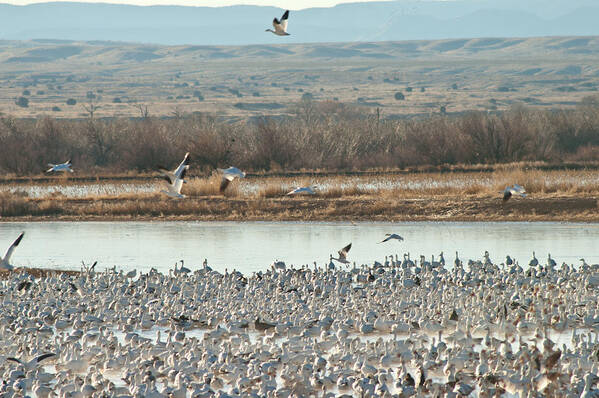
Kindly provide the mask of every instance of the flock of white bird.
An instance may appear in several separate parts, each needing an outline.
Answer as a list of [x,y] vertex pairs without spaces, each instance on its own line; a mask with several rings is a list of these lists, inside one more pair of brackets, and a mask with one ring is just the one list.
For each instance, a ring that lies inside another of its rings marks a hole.
[[[487,252],[483,258],[462,263],[457,254],[452,268],[443,261],[412,261],[407,254],[388,257],[383,264],[291,268],[278,261],[270,271],[244,275],[236,271],[219,273],[205,264],[193,272],[181,264],[166,275],[153,270],[148,273],[96,272],[95,265],[75,275],[56,274],[35,278],[25,273],[9,273],[0,283],[0,396],[5,397],[282,397],[596,397],[599,393],[595,387],[599,362],[599,306],[595,295],[599,282],[599,265],[556,266],[554,261],[523,268],[510,257],[511,265],[493,263]],[[350,244],[339,252],[339,260],[346,263]]]
[[[182,264],[165,275],[155,271],[138,275],[136,269],[125,274],[112,269],[96,273],[96,263],[74,275],[52,274],[37,279],[24,272],[5,273],[0,285],[0,396],[5,397],[232,397],[489,397],[599,397],[595,384],[599,381],[599,307],[595,292],[599,285],[599,265],[557,265],[550,255],[544,265],[534,256],[525,270],[509,256],[499,265],[492,262],[487,251],[481,260],[470,260],[464,265],[457,254],[452,266],[447,267],[442,252],[437,259],[413,261],[408,254],[386,257],[384,262],[358,266],[349,260],[350,242],[323,266],[287,267],[283,261],[274,261],[270,270],[246,276],[237,271],[219,273],[206,264],[194,272]],[[186,198],[181,192],[190,160],[189,152],[176,169],[157,168],[169,184],[162,192],[173,198]],[[235,179],[247,175],[235,167],[217,170],[221,175],[221,193]],[[14,270],[9,259],[23,238],[22,232],[0,260],[0,270]],[[286,37],[289,10],[266,31]],[[503,190],[504,202],[514,195],[526,196],[524,188],[516,184]],[[49,164],[49,172],[72,171],[70,160],[62,164]],[[286,195],[316,194],[314,185],[294,189]],[[405,240],[399,234],[387,234],[380,243]]]

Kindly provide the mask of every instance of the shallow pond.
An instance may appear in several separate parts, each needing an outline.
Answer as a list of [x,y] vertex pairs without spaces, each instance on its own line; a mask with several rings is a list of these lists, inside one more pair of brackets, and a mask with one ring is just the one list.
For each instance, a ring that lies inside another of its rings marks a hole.
[[[26,232],[25,238],[14,253],[11,262],[16,266],[67,269],[79,269],[82,261],[90,264],[97,260],[99,270],[114,266],[127,270],[135,268],[147,272],[152,266],[166,273],[176,261],[183,259],[187,268],[196,269],[206,259],[213,268],[221,271],[235,269],[245,273],[267,269],[275,259],[299,266],[316,261],[320,267],[329,263],[329,257],[351,241],[352,245],[348,258],[358,264],[371,264],[376,260],[383,263],[386,255],[397,254],[401,260],[403,253],[410,253],[411,258],[416,259],[422,254],[430,261],[432,255],[438,256],[443,250],[448,266],[452,265],[456,250],[464,263],[469,259],[482,259],[485,250],[489,250],[491,259],[496,263],[502,263],[508,254],[523,266],[528,265],[534,250],[540,263],[545,264],[548,252],[558,262],[579,265],[581,256],[590,264],[599,262],[599,224],[544,222],[540,223],[512,222],[404,222],[400,223],[342,222],[141,222],[0,222],[0,251],[4,251],[22,230]],[[386,233],[397,233],[404,237],[404,242],[392,241],[380,244]]]

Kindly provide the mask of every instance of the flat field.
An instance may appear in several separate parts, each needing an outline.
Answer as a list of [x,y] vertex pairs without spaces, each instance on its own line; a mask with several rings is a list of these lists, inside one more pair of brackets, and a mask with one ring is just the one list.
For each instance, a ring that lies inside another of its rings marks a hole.
[[392,118],[444,112],[455,113],[471,110],[501,111],[519,103],[535,109],[566,109],[580,103],[585,97],[596,94],[599,83],[599,37],[548,37],[543,38],[499,38],[396,42],[258,45],[250,46],[167,46],[106,42],[79,42],[44,40],[0,42],[0,111],[15,117],[33,118],[46,115],[62,118],[85,118],[92,109],[96,117],[142,116],[147,115],[165,117],[197,112],[208,113],[233,121],[255,116],[286,114],[289,105],[305,97],[321,100],[334,100],[379,110],[384,117]]

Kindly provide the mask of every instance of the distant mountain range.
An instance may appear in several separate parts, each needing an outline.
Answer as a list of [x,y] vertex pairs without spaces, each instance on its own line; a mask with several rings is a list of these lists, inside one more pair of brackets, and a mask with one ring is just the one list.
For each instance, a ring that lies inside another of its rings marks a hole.
[[412,40],[428,40],[453,38],[508,37],[599,35],[599,0],[467,0],[431,1],[397,0],[397,1],[342,4],[332,8],[313,8],[291,12],[288,30],[292,36],[278,37],[264,31],[275,17],[279,17],[282,12],[279,8],[254,6],[205,7],[165,6],[141,6],[95,3],[71,3],[63,2],[41,3],[24,6],[0,4],[0,40],[18,40],[41,39],[120,41],[166,44],[229,45],[284,43]]

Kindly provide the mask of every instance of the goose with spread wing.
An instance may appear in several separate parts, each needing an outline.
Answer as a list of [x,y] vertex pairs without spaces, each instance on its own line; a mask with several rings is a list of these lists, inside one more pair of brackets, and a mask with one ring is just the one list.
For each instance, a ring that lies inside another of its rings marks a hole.
[[286,194],[286,195],[291,196],[289,195],[308,194],[312,194],[310,195],[316,194],[316,193],[313,187],[309,186],[305,187],[298,187],[291,191]]
[[235,167],[230,167],[226,169],[218,169],[218,171],[222,173],[221,185],[220,186],[220,192],[223,193],[230,183],[232,181],[236,178],[245,178],[246,173]]
[[349,264],[349,262],[347,258],[348,253],[352,246],[352,243],[351,243],[344,247],[340,250],[338,252],[339,257],[335,258],[331,256],[331,259],[339,262],[345,264]]
[[181,190],[183,185],[184,179],[187,169],[188,168],[184,168],[181,172],[179,177],[176,177],[172,183],[170,177],[165,176],[165,180],[169,182],[168,187],[167,185],[167,190],[160,191],[171,197],[179,199],[187,197],[185,195],[181,194]]
[[385,233],[386,238],[382,241],[378,243],[382,243],[387,242],[393,239],[398,240],[396,241],[401,241],[405,240],[399,235],[394,233],[392,234],[387,233],[386,235]]
[[526,193],[525,189],[521,186],[517,184],[512,185],[514,186],[507,186],[503,192],[503,201],[505,202],[509,200],[512,196],[516,194],[520,194],[522,197],[526,197]]
[[24,236],[24,232],[22,232],[19,236],[12,244],[8,249],[3,258],[1,256],[0,259],[0,269],[5,270],[11,270],[14,268],[10,263],[10,259],[15,249],[19,244]]
[[189,170],[190,154],[188,151],[185,155],[183,160],[176,169],[172,171],[168,170],[164,167],[159,165],[157,168],[168,180],[170,184],[173,184],[177,178],[182,178],[181,176],[184,170]]
[[54,164],[50,163],[46,164],[51,168],[47,170],[46,169],[46,173],[63,171],[67,171],[73,174],[73,170],[71,168],[72,164],[70,159],[65,162],[60,164]]
[[284,36],[291,35],[286,31],[287,29],[289,13],[289,10],[286,10],[282,16],[280,20],[279,20],[275,17],[273,20],[273,24],[274,30],[270,29],[266,29],[267,32],[271,32],[276,35],[280,36]]

